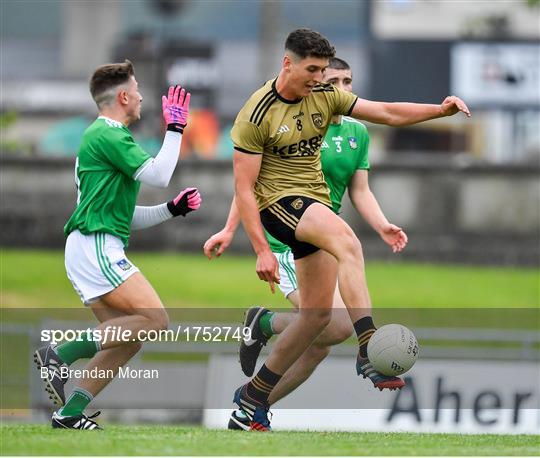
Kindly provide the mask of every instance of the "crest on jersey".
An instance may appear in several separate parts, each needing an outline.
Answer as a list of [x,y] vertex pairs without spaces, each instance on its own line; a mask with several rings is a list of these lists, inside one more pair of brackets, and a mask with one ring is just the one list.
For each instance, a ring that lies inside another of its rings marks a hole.
[[355,137],[348,137],[348,142],[352,150],[357,148],[357,141]]
[[323,125],[323,118],[322,114],[317,112],[311,115],[314,124],[317,128],[321,128]]
[[294,209],[298,211],[299,210],[303,207],[303,203],[304,203],[302,199],[300,198],[296,198],[291,204],[291,205]]
[[125,271],[131,270],[132,266],[126,259],[123,259],[119,261],[118,260],[117,264],[119,268]]

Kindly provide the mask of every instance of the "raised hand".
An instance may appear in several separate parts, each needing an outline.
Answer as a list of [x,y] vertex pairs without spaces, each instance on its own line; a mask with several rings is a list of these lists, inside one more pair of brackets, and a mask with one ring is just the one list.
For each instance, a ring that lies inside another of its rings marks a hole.
[[444,116],[452,116],[460,111],[464,113],[469,117],[471,117],[471,114],[467,106],[459,97],[455,96],[449,96],[444,99],[441,105],[441,111]]
[[189,111],[190,93],[180,86],[170,86],[168,92],[168,96],[162,96],[162,104],[163,116],[168,130],[176,131],[182,133],[187,124],[187,119]]
[[202,201],[202,198],[197,188],[187,188],[182,191],[172,200],[167,203],[167,207],[173,216],[177,216],[181,215],[184,216],[188,213],[195,210],[199,209]]

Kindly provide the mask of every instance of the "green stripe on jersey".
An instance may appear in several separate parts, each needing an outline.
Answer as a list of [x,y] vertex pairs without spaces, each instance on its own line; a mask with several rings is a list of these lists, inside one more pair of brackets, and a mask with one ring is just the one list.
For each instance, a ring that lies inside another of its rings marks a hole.
[[102,233],[103,247],[103,248],[102,252],[104,256],[109,270],[118,282],[119,282],[118,285],[120,285],[123,281],[122,277],[116,272],[114,270],[112,266],[112,264],[104,249],[105,244],[105,240],[106,234]]
[[111,285],[115,286],[113,281],[104,267],[103,261],[101,256],[100,249],[99,233],[95,233],[94,236],[95,246],[96,252],[96,256],[100,269],[102,273],[111,284]]
[[290,264],[288,260],[290,251],[289,249],[287,252],[281,253],[279,255],[279,262],[285,270],[293,288],[297,290],[297,282],[296,275],[295,266]]
[[112,286],[117,287],[122,283],[117,281],[117,274],[111,271],[110,267],[107,266],[107,262],[105,261],[105,257],[103,253],[103,249],[104,233],[95,233],[96,254],[101,271],[103,274],[111,284]]

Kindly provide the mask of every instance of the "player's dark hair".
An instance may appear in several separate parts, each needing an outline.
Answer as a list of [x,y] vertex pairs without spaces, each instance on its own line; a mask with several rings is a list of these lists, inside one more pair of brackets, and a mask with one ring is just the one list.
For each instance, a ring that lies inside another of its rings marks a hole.
[[102,65],[96,69],[90,80],[90,91],[92,96],[98,107],[110,102],[111,96],[108,92],[111,89],[117,86],[128,82],[131,76],[134,76],[134,68],[132,63],[127,59],[122,63],[115,63]]
[[285,42],[285,49],[290,51],[302,59],[307,57],[328,58],[334,57],[335,53],[335,49],[325,37],[319,33],[310,29],[303,28],[301,29],[297,29],[290,33]]
[[337,70],[350,70],[350,67],[348,63],[342,59],[341,59],[337,57],[332,57],[331,59],[330,57],[328,68],[334,69]]

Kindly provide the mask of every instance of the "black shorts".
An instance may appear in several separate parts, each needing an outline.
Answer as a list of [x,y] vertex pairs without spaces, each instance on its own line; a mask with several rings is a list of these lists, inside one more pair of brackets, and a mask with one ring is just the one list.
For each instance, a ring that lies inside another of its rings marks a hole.
[[282,198],[260,212],[261,221],[265,229],[275,238],[290,247],[293,254],[294,259],[299,259],[307,256],[319,250],[319,248],[311,244],[297,240],[295,236],[295,230],[298,223],[307,208],[314,203],[320,203],[319,201],[308,197],[295,195]]

